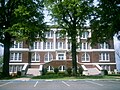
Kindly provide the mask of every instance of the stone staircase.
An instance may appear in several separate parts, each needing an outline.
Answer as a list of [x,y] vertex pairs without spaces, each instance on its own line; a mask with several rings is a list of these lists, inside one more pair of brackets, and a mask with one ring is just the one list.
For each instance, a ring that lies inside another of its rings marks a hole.
[[36,76],[40,75],[39,68],[28,68],[28,70],[26,74],[29,76]]
[[88,75],[99,75],[101,73],[98,69],[94,67],[95,68],[87,68],[88,70]]
[[100,69],[99,71],[98,68],[97,69],[96,65],[85,65],[85,66],[87,70],[87,74],[90,75],[100,75],[101,73]]

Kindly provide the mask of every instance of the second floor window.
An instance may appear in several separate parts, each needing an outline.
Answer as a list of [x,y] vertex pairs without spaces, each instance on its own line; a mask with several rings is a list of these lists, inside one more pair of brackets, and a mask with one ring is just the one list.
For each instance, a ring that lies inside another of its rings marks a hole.
[[16,53],[18,52],[14,53],[10,53],[10,61],[22,61],[22,53]]
[[31,60],[32,62],[36,62],[40,61],[40,57],[38,53],[32,53],[32,57]]
[[49,53],[45,54],[44,59],[45,62],[48,62],[52,60],[53,58],[52,54],[48,52]]
[[99,61],[110,61],[110,57],[109,53],[100,53],[99,57]]
[[64,60],[65,58],[64,54],[58,54],[58,60]]
[[89,62],[90,61],[90,57],[88,53],[84,53],[81,58],[81,61],[84,62]]

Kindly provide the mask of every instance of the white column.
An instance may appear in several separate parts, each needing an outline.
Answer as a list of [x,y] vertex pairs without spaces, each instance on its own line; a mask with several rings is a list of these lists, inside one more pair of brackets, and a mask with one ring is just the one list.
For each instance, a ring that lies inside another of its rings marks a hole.
[[41,43],[41,48],[43,51],[43,40]]
[[68,50],[68,37],[66,37],[66,44],[65,49]]
[[56,30],[54,30],[53,42],[53,48],[55,51],[56,47]]

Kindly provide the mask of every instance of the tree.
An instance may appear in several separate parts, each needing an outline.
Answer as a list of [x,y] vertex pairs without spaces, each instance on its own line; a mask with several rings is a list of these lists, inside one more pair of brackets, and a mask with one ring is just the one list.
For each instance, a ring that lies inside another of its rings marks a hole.
[[97,0],[97,3],[99,3],[95,6],[94,7],[92,15],[91,25],[92,35],[91,41],[94,43],[100,42],[104,42],[108,40],[113,39],[114,34],[119,32],[117,31],[120,31],[120,0]]
[[66,37],[70,37],[69,41],[71,42],[72,46],[72,60],[73,72],[75,76],[77,74],[77,70],[76,53],[77,45],[77,41],[76,37],[79,36],[81,36],[82,32],[86,30],[85,27],[86,27],[85,24],[86,26],[86,21],[89,17],[90,10],[89,7],[92,6],[92,0],[45,0],[45,4],[47,8],[51,13],[51,15],[58,26],[64,30],[61,30],[61,32],[62,34],[68,36]]
[[27,43],[34,42],[32,41],[36,40],[36,37],[39,36],[37,39],[41,39],[40,40],[44,38],[44,34],[43,34],[46,30],[46,26],[44,22],[43,21],[44,17],[43,12],[44,5],[43,7],[43,0],[0,0],[0,42],[4,44],[4,51],[3,70],[3,74],[5,77],[9,76],[9,61],[10,51],[10,47],[12,43],[12,39],[13,41],[14,39],[18,41],[22,40],[23,41],[27,41]]

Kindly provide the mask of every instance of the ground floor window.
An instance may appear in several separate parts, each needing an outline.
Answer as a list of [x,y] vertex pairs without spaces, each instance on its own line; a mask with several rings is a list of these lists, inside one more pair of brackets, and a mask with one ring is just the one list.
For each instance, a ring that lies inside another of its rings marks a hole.
[[9,68],[9,72],[17,73],[17,71],[22,71],[23,65],[10,65]]
[[66,67],[64,66],[59,66],[59,71],[65,71],[66,69]]
[[48,66],[47,69],[49,71],[53,71],[55,69],[51,66]]
[[110,65],[100,65],[103,70],[111,71],[111,69]]

